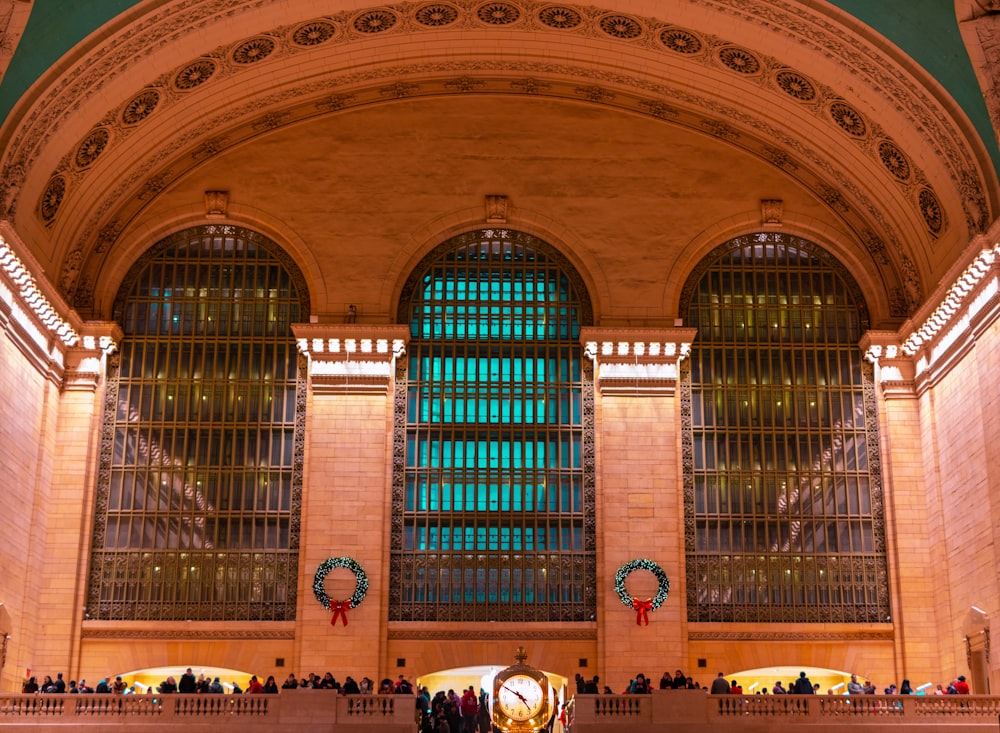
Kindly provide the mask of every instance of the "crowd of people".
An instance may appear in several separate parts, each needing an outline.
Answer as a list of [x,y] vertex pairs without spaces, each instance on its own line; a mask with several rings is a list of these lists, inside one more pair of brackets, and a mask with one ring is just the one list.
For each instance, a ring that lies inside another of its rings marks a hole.
[[[747,694],[737,679],[728,680],[721,671],[709,687],[703,687],[678,669],[673,675],[665,671],[659,682],[659,689],[685,689],[702,690],[714,695]],[[884,695],[970,694],[970,687],[963,674],[952,680],[948,685],[937,684],[935,689],[930,690],[931,684],[926,684],[915,690],[908,679],[904,679],[898,687],[894,683],[883,689]],[[756,690],[751,694],[763,695],[804,694],[820,694],[820,684],[811,682],[803,670],[796,680],[788,682],[787,688],[782,680],[777,680],[770,689],[766,686]],[[878,687],[869,680],[859,682],[855,673],[847,684],[829,688],[826,694],[875,695]],[[653,691],[652,680],[642,673],[638,673],[620,694],[644,694]],[[578,672],[576,680],[578,694],[599,694],[597,676],[587,681]],[[610,687],[604,686],[601,694],[615,694]]]
[[30,676],[23,682],[22,693],[71,694],[89,693],[108,694],[124,694],[129,687],[123,680],[121,676],[117,676],[113,679],[109,676],[101,679],[95,687],[91,687],[85,679],[68,681],[68,685],[64,680],[62,673],[57,673],[55,680],[49,675],[45,675],[40,683],[36,676]]

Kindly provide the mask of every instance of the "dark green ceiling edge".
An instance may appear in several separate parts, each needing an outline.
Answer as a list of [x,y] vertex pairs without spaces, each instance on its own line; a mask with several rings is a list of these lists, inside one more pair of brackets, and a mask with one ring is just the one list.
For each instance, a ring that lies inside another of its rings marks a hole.
[[[936,78],[965,111],[991,155],[995,169],[1000,175],[1000,151],[978,83],[959,31],[953,2],[949,0],[829,0],[832,4],[851,14],[890,40]],[[5,119],[21,96],[27,92],[31,84],[75,45],[108,21],[137,4],[137,0],[34,0],[27,26],[0,87],[0,116]]]

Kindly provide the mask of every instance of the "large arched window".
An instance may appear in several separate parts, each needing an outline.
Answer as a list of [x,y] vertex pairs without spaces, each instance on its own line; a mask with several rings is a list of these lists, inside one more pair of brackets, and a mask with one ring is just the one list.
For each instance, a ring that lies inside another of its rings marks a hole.
[[477,230],[448,240],[417,267],[402,296],[400,313],[412,327],[407,359],[397,378],[396,443],[399,453],[394,475],[389,619],[450,621],[590,621],[596,608],[592,414],[593,386],[579,343],[579,327],[590,323],[590,306],[581,282],[568,262],[549,246],[527,234],[509,230]]
[[872,373],[858,346],[867,318],[864,300],[849,273],[814,243],[786,235],[771,233],[739,237],[709,255],[688,281],[681,301],[687,324],[698,330],[682,385],[689,400],[683,426],[688,606],[690,621],[821,622],[885,622],[889,616],[883,504]]
[[125,335],[110,370],[104,417],[87,608],[89,618],[144,620],[195,619],[289,620],[295,616],[302,472],[304,386],[290,325],[308,316],[308,299],[300,272],[274,243],[251,231],[229,226],[208,226],[177,233],[152,248],[130,271],[116,299],[115,315]]

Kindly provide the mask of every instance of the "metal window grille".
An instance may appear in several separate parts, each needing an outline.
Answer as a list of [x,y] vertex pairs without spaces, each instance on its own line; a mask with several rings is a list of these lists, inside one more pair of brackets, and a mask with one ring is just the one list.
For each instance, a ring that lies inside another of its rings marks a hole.
[[143,620],[285,620],[295,618],[305,386],[290,324],[309,314],[300,271],[273,243],[251,231],[229,226],[208,226],[177,233],[155,246],[133,267],[120,290],[114,311],[125,335],[110,368],[105,405],[87,605],[88,618]]
[[579,342],[579,327],[591,318],[582,284],[570,266],[548,245],[524,233],[507,230],[481,230],[456,237],[434,252],[416,269],[403,294],[400,311],[412,326],[407,359],[397,375],[397,464],[394,476],[390,592],[390,620],[473,621],[592,621],[596,607],[595,570],[593,432],[593,385]]
[[687,323],[699,331],[682,379],[688,614],[691,621],[820,622],[885,622],[889,615],[884,515],[872,373],[857,345],[867,322],[864,300],[849,274],[815,244],[781,233],[743,236],[722,246],[690,277],[683,296]]

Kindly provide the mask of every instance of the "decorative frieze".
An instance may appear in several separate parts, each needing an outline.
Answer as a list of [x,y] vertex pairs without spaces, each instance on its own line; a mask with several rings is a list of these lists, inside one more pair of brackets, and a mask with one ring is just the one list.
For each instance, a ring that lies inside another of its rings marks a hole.
[[581,341],[584,345],[584,353],[595,363],[597,388],[603,394],[614,394],[628,396],[644,396],[673,395],[676,388],[680,363],[689,353],[697,329],[678,327],[671,328],[585,328],[581,330]]
[[338,324],[310,324],[293,324],[299,352],[308,357],[310,385],[314,394],[342,394],[387,393],[393,377],[395,360],[404,355],[409,329],[404,325],[359,325],[354,323]]

